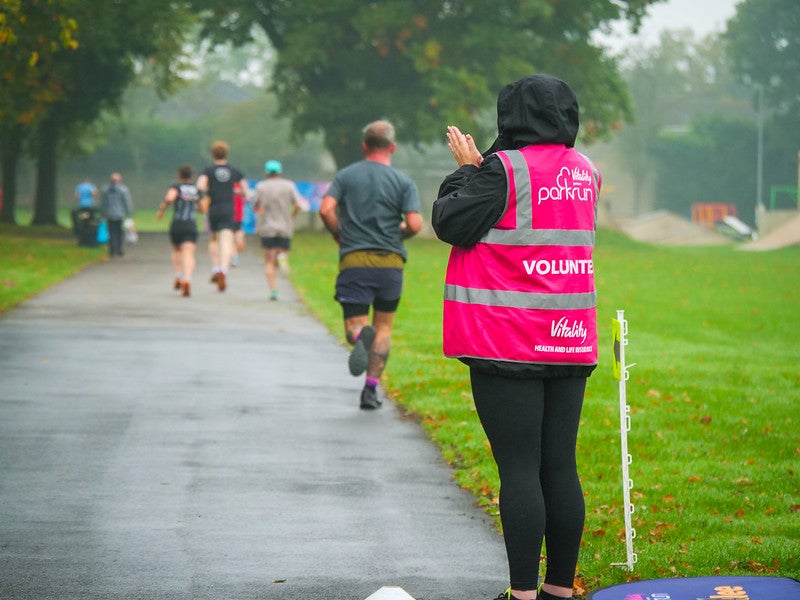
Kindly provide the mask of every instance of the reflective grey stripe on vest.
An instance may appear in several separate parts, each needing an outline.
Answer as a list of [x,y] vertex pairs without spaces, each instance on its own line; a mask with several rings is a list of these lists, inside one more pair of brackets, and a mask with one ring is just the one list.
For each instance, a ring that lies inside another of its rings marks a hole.
[[[532,213],[532,193],[531,189],[529,168],[524,156],[520,151],[507,151],[505,153],[511,164],[516,190],[516,226],[517,230],[523,231],[532,227],[533,220]],[[520,202],[520,198],[525,199],[531,199],[531,201],[527,201]]]
[[569,246],[594,246],[596,232],[583,230],[555,230],[533,229],[502,230],[493,228],[482,238],[481,242],[500,245]]
[[444,299],[466,304],[531,309],[576,310],[592,308],[596,306],[597,292],[566,294],[544,294],[471,288],[446,283],[444,293]]

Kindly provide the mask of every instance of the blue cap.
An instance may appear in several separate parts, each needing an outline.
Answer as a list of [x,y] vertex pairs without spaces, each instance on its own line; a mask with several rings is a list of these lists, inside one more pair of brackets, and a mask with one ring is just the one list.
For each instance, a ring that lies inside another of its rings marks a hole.
[[282,165],[280,161],[274,160],[270,160],[265,163],[265,173],[282,173]]

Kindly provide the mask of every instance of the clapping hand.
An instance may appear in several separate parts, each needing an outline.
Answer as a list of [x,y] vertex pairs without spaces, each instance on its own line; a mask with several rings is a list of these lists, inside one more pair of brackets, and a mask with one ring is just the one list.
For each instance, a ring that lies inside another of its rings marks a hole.
[[471,135],[462,133],[457,126],[448,126],[447,133],[448,146],[459,167],[470,163],[476,167],[481,165],[483,158],[474,141]]

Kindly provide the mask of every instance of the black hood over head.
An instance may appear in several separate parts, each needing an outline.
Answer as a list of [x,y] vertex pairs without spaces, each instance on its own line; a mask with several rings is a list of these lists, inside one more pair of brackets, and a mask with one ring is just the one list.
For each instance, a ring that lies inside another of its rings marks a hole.
[[518,149],[533,144],[563,144],[570,148],[574,146],[579,127],[579,109],[577,99],[571,88],[563,81],[550,75],[536,74],[506,85],[499,91],[497,103],[497,116],[498,136],[491,148],[484,153],[484,157],[498,150]]

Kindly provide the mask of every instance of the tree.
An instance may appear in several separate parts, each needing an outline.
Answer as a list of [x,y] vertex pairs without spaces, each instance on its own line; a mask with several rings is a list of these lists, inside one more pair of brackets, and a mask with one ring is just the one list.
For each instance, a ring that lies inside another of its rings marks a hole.
[[[39,118],[26,132],[35,131],[33,152],[37,159],[37,184],[35,198],[33,224],[56,224],[56,184],[59,149],[66,132],[73,133],[90,124],[105,110],[115,108],[124,90],[133,79],[144,61],[151,61],[158,76],[156,83],[158,89],[166,91],[174,81],[186,29],[192,15],[184,2],[163,2],[159,0],[142,0],[110,3],[105,0],[31,0],[20,4],[20,13],[27,18],[44,7],[60,6],[58,17],[73,25],[72,38],[76,44],[72,52],[53,52],[39,67],[43,81],[60,92],[45,98]],[[39,91],[13,81],[10,86],[14,95],[34,97]]]
[[[746,101],[746,92],[735,80],[729,70],[723,44],[717,34],[697,40],[690,30],[662,32],[657,46],[649,47],[639,46],[629,50],[623,75],[628,84],[634,107],[635,123],[622,129],[613,147],[626,166],[633,183],[632,212],[637,215],[646,207],[648,191],[654,184],[665,153],[680,164],[682,170],[676,171],[674,161],[659,179],[657,203],[662,207],[675,209],[684,215],[686,197],[694,197],[696,202],[702,197],[683,193],[674,195],[676,206],[669,206],[676,188],[685,193],[684,184],[691,183],[690,173],[695,171],[693,163],[681,160],[682,153],[664,149],[672,144],[681,144],[681,135],[688,135],[687,150],[714,143],[712,139],[698,140],[699,132],[693,129],[702,122],[702,115],[721,115],[740,118],[751,116]],[[701,165],[708,160],[709,154],[695,156]],[[702,135],[716,132],[718,128],[703,127]],[[708,185],[702,177],[697,185]]]
[[90,125],[105,110],[117,107],[125,89],[133,80],[143,61],[148,61],[155,75],[154,86],[165,94],[175,82],[182,55],[183,42],[191,16],[184,3],[149,0],[109,3],[103,0],[73,0],[70,6],[79,25],[77,51],[57,62],[57,72],[68,92],[64,99],[51,105],[46,118],[40,123],[37,133],[37,184],[33,224],[56,223],[56,181],[58,150],[64,133],[71,128]]
[[0,222],[15,223],[17,179],[17,166],[27,134],[32,131],[45,115],[49,105],[63,97],[65,91],[59,80],[52,76],[50,66],[58,54],[72,52],[78,47],[74,36],[77,23],[67,15],[67,0],[2,0],[0,18],[0,76],[3,92],[0,96],[0,176],[3,186],[3,199]]
[[[193,49],[192,54],[198,60],[200,78],[189,77],[175,93],[164,99],[158,97],[149,81],[147,72],[141,73],[126,91],[119,109],[104,116],[94,124],[95,139],[103,137],[103,144],[89,149],[91,156],[74,155],[63,161],[61,170],[67,180],[78,181],[88,174],[109,173],[124,166],[125,179],[133,192],[137,208],[143,210],[163,196],[164,182],[172,178],[179,164],[185,162],[200,167],[209,160],[209,146],[214,139],[224,139],[232,142],[232,159],[251,180],[263,173],[265,160],[276,157],[282,161],[286,172],[300,179],[323,179],[330,175],[329,155],[322,146],[321,135],[308,136],[301,146],[291,144],[288,119],[274,119],[278,100],[252,82],[264,83],[259,77],[259,68],[251,64],[257,46],[247,46],[245,55],[218,48],[214,50],[210,62],[202,49]],[[63,184],[59,186],[61,194],[72,193],[72,188]]]
[[636,28],[648,5],[657,0],[591,0],[567,4],[553,0],[501,0],[489,3],[482,0],[332,0],[322,3],[312,0],[231,0],[222,7],[213,0],[192,0],[197,8],[204,11],[205,35],[216,41],[229,40],[239,44],[249,41],[254,22],[265,31],[277,54],[272,87],[278,98],[280,111],[291,119],[293,133],[299,138],[311,132],[324,131],[325,144],[339,166],[360,158],[360,129],[369,121],[386,116],[396,123],[399,137],[418,144],[442,139],[445,124],[457,123],[481,139],[494,135],[485,125],[487,111],[493,107],[498,89],[506,83],[534,72],[552,72],[572,84],[582,104],[583,137],[586,141],[607,136],[615,124],[630,117],[629,99],[615,60],[590,42],[592,32],[619,18],[627,18]]
[[[763,89],[763,107],[768,120],[765,124],[765,153],[770,159],[764,163],[766,168],[774,168],[772,179],[775,183],[785,184],[795,180],[796,157],[800,143],[800,122],[797,117],[800,112],[800,4],[795,0],[745,0],[737,6],[736,14],[729,22],[725,35],[733,71],[738,75],[741,81],[755,90]],[[753,99],[755,106],[759,94],[754,90]]]
[[766,101],[781,115],[789,116],[795,121],[800,109],[800,4],[795,0],[746,0],[737,6],[736,15],[729,21],[725,35],[733,70],[745,84],[764,87]]
[[755,137],[755,124],[748,120],[724,118],[720,115],[696,116],[687,132],[662,132],[648,150],[656,165],[656,205],[690,219],[692,203],[716,202],[736,205],[738,217],[754,225],[755,155],[753,144]]

